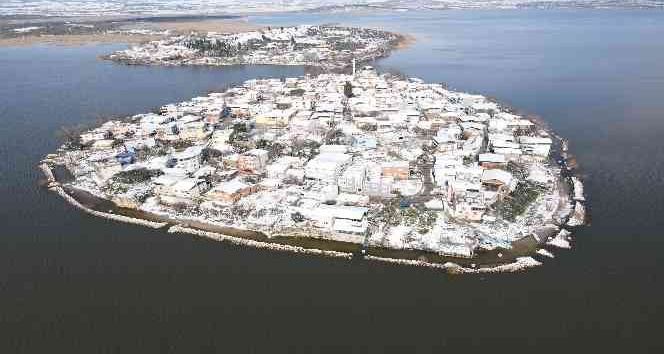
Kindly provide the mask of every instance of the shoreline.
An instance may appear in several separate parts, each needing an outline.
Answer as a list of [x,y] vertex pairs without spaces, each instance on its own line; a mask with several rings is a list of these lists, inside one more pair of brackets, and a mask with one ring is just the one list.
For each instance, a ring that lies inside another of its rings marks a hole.
[[[170,34],[161,40],[101,55],[102,59],[125,65],[152,66],[197,66],[272,65],[306,66],[318,68],[320,72],[343,73],[352,70],[351,60],[361,66],[391,55],[393,51],[405,48],[415,41],[414,36],[374,28],[323,24],[290,27],[292,44],[300,37],[313,38],[321,43],[323,49],[308,49],[306,44],[298,48],[284,44],[283,34],[284,26],[279,33],[278,27],[265,26],[260,30],[256,28],[239,34],[244,39],[239,40],[229,32],[209,32],[201,38],[202,43],[211,43],[216,41],[217,45],[224,48],[235,48],[235,41],[239,41],[237,51],[231,50],[232,55],[222,55],[210,49],[201,50],[202,44],[191,45],[186,43],[192,35],[198,36],[195,31],[177,35]],[[239,50],[241,44],[247,46],[257,39],[246,39],[256,34],[257,29],[264,38],[257,47],[255,43],[250,45],[251,49]],[[341,30],[351,33],[354,29],[358,33],[352,34],[342,42],[331,32]],[[360,43],[360,47],[352,50],[343,49],[332,55],[328,54],[332,48],[347,46]],[[314,33],[308,34],[308,30],[314,28]],[[274,48],[282,50],[276,52]],[[302,31],[303,26],[307,32]]]
[[[235,33],[265,28],[267,26],[256,25],[241,19],[197,19],[193,18],[185,21],[179,20],[152,22],[139,19],[135,20],[125,20],[125,29],[114,30],[110,33],[99,33],[61,34],[43,33],[9,36],[0,34],[0,47],[21,47],[44,44],[68,46],[76,46],[99,43],[118,43],[137,44],[164,39],[176,34],[192,32],[206,32],[213,31]],[[146,34],[138,33],[132,33],[131,31],[143,27],[149,28],[152,32]]]
[[[357,245],[357,249],[347,245],[342,248],[351,252],[341,252],[349,256],[361,251],[364,259],[406,264],[427,265],[433,268],[443,268],[448,270],[453,266],[456,272],[485,272],[481,269],[504,269],[509,272],[510,264],[534,264],[539,262],[529,256],[535,256],[538,247],[557,246],[548,242],[560,231],[584,224],[585,210],[582,183],[575,174],[576,167],[570,167],[568,161],[573,158],[567,153],[568,143],[548,128],[545,122],[535,118],[526,117],[537,128],[547,132],[556,142],[548,163],[559,166],[557,192],[562,197],[554,212],[557,216],[552,219],[552,223],[543,225],[526,233],[521,232],[522,237],[511,241],[509,246],[500,245],[493,248],[477,246],[469,257],[457,257],[452,255],[417,249],[380,247],[375,244],[353,240],[348,242]],[[54,164],[47,159],[40,166],[47,177],[50,189],[56,192],[76,207],[90,214],[108,219],[160,228],[170,225],[182,227],[174,230],[201,235],[220,241],[228,240],[232,242],[260,248],[268,248],[272,245],[283,246],[298,253],[303,249],[315,250],[316,255],[327,251],[338,252],[335,242],[342,243],[346,240],[310,233],[306,230],[262,230],[249,224],[225,225],[199,218],[187,218],[182,215],[166,215],[147,209],[125,209],[115,203],[111,209],[117,212],[105,213],[83,206],[75,197],[79,191],[85,193],[79,196],[85,200],[87,194],[100,201],[109,201],[84,189],[80,190],[74,187],[70,194],[58,183],[50,170],[48,163]],[[397,37],[389,44],[394,48],[408,46],[415,38],[411,36],[392,33]],[[306,239],[311,244],[318,244],[313,248],[299,246],[297,242]],[[473,267],[468,268],[455,262]]]
[[[50,45],[73,46],[101,43],[117,43],[136,44],[165,39],[174,35],[195,32],[207,32],[236,33],[264,29],[270,26],[251,23],[244,17],[229,19],[194,18],[181,20],[175,19],[168,21],[157,21],[153,22],[142,19],[129,19],[123,20],[128,28],[125,33],[93,33],[71,34],[57,34],[41,33],[35,34],[27,33],[23,35],[8,36],[0,33],[0,47],[22,47],[36,45]],[[392,46],[392,50],[400,50],[408,47],[418,40],[415,35],[386,30],[381,26],[374,29],[392,33],[400,37],[399,41]],[[155,31],[168,31],[168,33],[156,34],[138,34],[129,32],[132,27],[139,27],[143,25],[147,26]],[[373,25],[366,28],[374,28]]]
[[[220,242],[224,242],[259,249],[265,249],[351,260],[355,259],[355,253],[304,247],[296,245],[285,244],[274,242],[266,242],[236,235],[232,235],[203,229],[205,223],[211,228],[214,226],[219,228],[223,227],[195,220],[191,220],[200,228],[190,227],[186,221],[165,217],[155,214],[155,218],[166,220],[160,222],[118,214],[99,211],[86,207],[64,189],[56,179],[50,166],[47,162],[41,162],[38,167],[46,177],[48,190],[57,194],[74,207],[90,215],[110,220],[158,229],[163,229],[170,225],[166,231],[172,233],[189,234],[193,236],[203,237]],[[403,265],[429,268],[444,271],[448,274],[480,274],[511,273],[523,271],[544,264],[531,256],[516,256],[512,262],[490,265],[483,267],[474,263],[469,267],[450,261],[442,262],[433,262],[421,259],[393,258],[369,254],[362,250],[361,256],[362,260],[398,265]],[[264,233],[256,231],[228,228],[238,233]],[[394,249],[396,251],[410,251]]]
[[89,35],[54,35],[32,36],[27,36],[8,38],[0,38],[0,48],[7,47],[26,47],[40,45],[52,45],[70,47],[106,43],[120,43],[135,44],[147,42],[164,38],[163,36],[155,35],[140,35],[118,34],[91,34]]

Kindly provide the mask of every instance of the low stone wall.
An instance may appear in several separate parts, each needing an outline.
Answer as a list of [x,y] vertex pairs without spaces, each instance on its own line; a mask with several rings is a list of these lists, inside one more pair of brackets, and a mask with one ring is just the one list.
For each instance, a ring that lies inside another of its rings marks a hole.
[[51,169],[47,164],[43,163],[39,165],[40,170],[41,169],[45,176],[49,184],[54,183],[56,183],[56,180],[54,174],[53,174]]
[[144,226],[157,229],[164,227],[168,224],[164,222],[156,222],[120,215],[102,212],[91,209],[83,205],[70,195],[57,183],[50,167],[46,164],[41,164],[39,167],[45,175],[49,183],[49,189],[62,197],[73,206],[85,212],[94,216],[111,220]]
[[402,265],[417,266],[426,267],[445,270],[449,273],[462,274],[477,274],[498,273],[524,271],[523,270],[541,265],[542,263],[531,257],[518,257],[515,262],[508,264],[493,267],[475,268],[469,268],[463,267],[455,263],[449,262],[443,264],[412,260],[399,259],[371,256],[366,256],[365,259],[370,260],[383,262]]
[[[262,249],[266,249],[346,259],[350,260],[354,257],[351,253],[307,248],[296,246],[264,242],[185,227],[180,225],[174,225],[168,229],[168,233],[175,233],[190,234],[219,241]],[[417,266],[445,270],[450,273],[469,274],[514,272],[541,265],[540,262],[531,257],[520,257],[513,263],[487,268],[465,268],[455,263],[449,262],[442,264],[413,260],[390,258],[367,255],[363,258],[372,261],[376,261],[400,265]],[[157,229],[165,227],[168,223],[162,222],[156,222],[93,210],[83,205],[70,195],[57,183],[50,167],[46,164],[40,164],[39,168],[43,171],[50,185],[49,190],[54,191],[75,207],[94,216],[121,222],[139,225]]]
[[252,247],[262,249],[278,250],[291,252],[325,256],[337,258],[352,259],[352,253],[314,249],[312,249],[296,246],[264,242],[226,235],[218,233],[200,230],[186,227],[179,225],[174,225],[168,229],[168,233],[186,233],[208,238],[218,241],[230,242],[234,244]]
[[67,194],[61,186],[54,186],[49,188],[61,196],[67,201],[74,206],[83,211],[94,216],[116,221],[139,225],[157,229],[164,227],[168,224],[164,222],[155,222],[142,219],[139,219],[126,216],[102,212],[90,209],[81,204],[74,198],[71,195]]
[[268,234],[272,237],[275,236],[281,236],[288,237],[291,235],[305,234],[309,237],[324,240],[340,242],[344,242],[358,244],[363,244],[365,238],[363,235],[351,234],[346,234],[309,227],[296,228],[292,227],[281,227],[273,230]]

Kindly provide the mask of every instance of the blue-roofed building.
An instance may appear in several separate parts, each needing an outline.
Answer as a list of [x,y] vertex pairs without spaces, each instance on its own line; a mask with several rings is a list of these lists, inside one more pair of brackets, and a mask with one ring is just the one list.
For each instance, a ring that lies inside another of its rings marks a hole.
[[224,106],[221,112],[221,118],[225,118],[229,117],[231,113],[231,108],[225,105]]
[[353,144],[354,147],[362,149],[375,149],[377,146],[377,141],[375,138],[369,137],[360,137],[354,139]]
[[132,151],[127,151],[117,154],[116,157],[117,161],[122,165],[132,164],[135,160],[135,153],[133,149],[130,150]]

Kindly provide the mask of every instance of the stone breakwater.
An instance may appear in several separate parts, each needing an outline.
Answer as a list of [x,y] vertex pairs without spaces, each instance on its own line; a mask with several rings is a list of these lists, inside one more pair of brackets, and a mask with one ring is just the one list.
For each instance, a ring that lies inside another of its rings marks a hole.
[[108,213],[93,210],[83,205],[65,191],[57,182],[49,166],[45,164],[41,164],[39,167],[44,173],[47,179],[49,189],[59,195],[73,206],[91,215],[98,217],[116,221],[144,226],[157,229],[165,227],[168,223],[160,222],[155,222],[142,219],[133,218],[127,216]]
[[49,185],[49,186],[52,184],[57,183],[55,177],[52,172],[52,171],[48,165],[44,163],[43,163],[39,165],[39,167],[44,174],[46,178]]
[[[265,249],[345,259],[349,260],[353,259],[353,254],[346,252],[305,248],[304,247],[265,242],[227,235],[219,233],[190,228],[180,225],[175,225],[168,228],[168,233],[174,233],[189,234],[214,240],[224,242],[261,249]],[[424,267],[443,270],[452,274],[480,274],[524,271],[525,270],[543,264],[531,257],[519,257],[512,263],[493,267],[469,268],[450,262],[442,264],[415,260],[401,259],[364,255],[365,260],[402,265]],[[165,227],[169,223],[157,222],[93,210],[83,205],[65,191],[57,181],[51,169],[48,164],[43,163],[38,166],[46,176],[48,189],[59,195],[73,206],[91,215],[111,220],[150,227],[157,229]]]
[[492,267],[472,268],[464,267],[452,262],[448,262],[443,264],[423,261],[400,259],[372,256],[366,256],[365,259],[369,260],[401,265],[425,267],[444,270],[452,274],[477,274],[500,273],[524,271],[526,269],[542,265],[542,263],[531,257],[518,257],[515,262],[507,264]]
[[[180,225],[175,225],[168,228],[168,233],[174,233],[189,234],[214,240],[224,242],[261,249],[265,249],[321,256],[351,260],[354,254],[346,252],[305,248],[304,247],[265,242],[227,235],[219,233],[190,228]],[[493,267],[475,268],[463,267],[455,263],[449,262],[443,264],[412,260],[381,257],[367,255],[363,258],[370,261],[375,261],[401,265],[416,266],[444,270],[449,273],[460,274],[478,274],[512,272],[519,272],[543,264],[531,257],[519,257],[512,263]],[[116,221],[145,226],[157,229],[165,227],[169,223],[161,222],[156,222],[93,210],[83,205],[65,191],[56,180],[52,170],[46,163],[38,165],[47,179],[49,189],[59,195],[73,206],[91,215]]]
[[174,225],[168,229],[168,233],[185,233],[208,238],[216,241],[229,242],[233,244],[252,247],[262,249],[266,249],[308,254],[338,258],[351,259],[353,255],[351,253],[316,249],[312,249],[296,246],[264,242],[221,234],[221,233],[210,232],[186,227],[179,225]]

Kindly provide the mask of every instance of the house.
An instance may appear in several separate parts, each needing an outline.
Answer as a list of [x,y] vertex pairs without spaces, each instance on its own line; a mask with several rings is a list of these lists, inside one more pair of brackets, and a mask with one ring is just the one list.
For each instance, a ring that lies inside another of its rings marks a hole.
[[322,145],[318,148],[321,154],[328,153],[339,153],[343,154],[347,152],[348,152],[348,146],[344,145]]
[[394,189],[394,177],[382,177],[378,176],[378,178],[373,178],[370,180],[368,179],[365,183],[365,187],[364,191],[367,195],[372,196],[385,198],[386,197],[390,197]]
[[207,200],[225,203],[235,203],[243,197],[256,192],[258,186],[244,183],[236,179],[230,181],[224,182],[216,186],[206,193],[205,197]]
[[204,120],[205,123],[211,124],[215,124],[219,122],[222,114],[219,110],[213,110],[205,113]]
[[224,167],[226,168],[233,169],[237,168],[237,163],[241,155],[234,153],[232,154],[226,155],[222,157],[222,162]]
[[266,178],[261,180],[258,184],[258,188],[262,190],[268,190],[270,191],[275,190],[281,187],[282,185],[282,180],[278,178]]
[[463,142],[462,149],[464,156],[475,156],[481,151],[483,142],[483,138],[479,135],[473,135],[468,139]]
[[285,176],[287,170],[290,169],[291,165],[289,162],[285,161],[278,161],[273,164],[268,165],[266,169],[268,179],[269,178],[283,179]]
[[208,189],[208,184],[204,180],[196,178],[181,178],[176,176],[162,175],[153,182],[159,187],[155,189],[155,193],[161,203],[168,205],[184,204],[191,205],[195,203],[194,200],[202,195]]
[[119,153],[116,156],[117,161],[122,165],[126,165],[131,164],[135,162],[135,150],[133,149],[128,149],[127,151]]
[[384,177],[391,177],[397,180],[408,179],[410,175],[410,165],[408,161],[393,161],[391,162],[383,162],[381,165],[381,175]]
[[287,126],[290,120],[295,114],[297,110],[289,109],[276,109],[260,114],[256,118],[256,124],[262,126]]
[[316,222],[319,227],[323,227],[330,228],[335,231],[346,233],[362,234],[367,231],[368,225],[367,213],[369,209],[365,207],[347,206],[339,206],[322,205],[308,213],[309,217]]
[[331,212],[334,218],[334,223],[333,230],[341,232],[363,234],[368,228],[368,221],[367,216],[368,212],[368,208],[364,207],[346,206],[335,206],[331,208],[328,206],[321,206],[324,210],[326,209]]
[[138,138],[130,140],[125,140],[124,143],[125,149],[128,150],[133,149],[134,151],[144,149],[154,148],[156,145],[156,141],[155,139],[151,137],[146,137],[148,138]]
[[486,211],[486,206],[480,203],[463,201],[455,204],[453,209],[450,211],[453,217],[458,219],[470,221],[477,222],[481,221],[483,216]]
[[480,165],[484,168],[489,169],[494,169],[501,168],[507,165],[507,161],[504,155],[500,154],[490,153],[479,154],[478,160]]
[[88,145],[92,144],[96,141],[100,140],[104,140],[106,135],[104,133],[96,132],[90,132],[88,133],[84,133],[80,135],[80,143],[83,145]]
[[375,149],[377,146],[377,141],[375,138],[371,137],[359,137],[353,139],[353,146],[357,149],[364,150]]
[[457,169],[463,165],[463,161],[460,156],[444,154],[436,154],[435,156],[434,175],[436,182],[439,186],[446,186],[456,179]]
[[416,194],[421,191],[423,186],[423,182],[419,179],[406,179],[402,180],[398,180],[394,182],[393,186],[393,190],[399,192],[399,194],[406,196],[412,196]]
[[236,101],[238,102],[229,102],[227,106],[230,111],[230,116],[235,117],[246,117],[250,116],[251,112],[250,114],[249,106],[248,102],[240,101]]
[[337,197],[339,193],[339,189],[337,185],[330,184],[324,185],[318,185],[313,186],[310,190],[303,193],[303,198],[312,200],[316,200],[323,203],[333,202]]
[[242,171],[256,174],[264,172],[268,159],[268,151],[263,149],[254,149],[249,151],[248,151],[241,155],[240,156],[237,161],[237,168]]
[[93,145],[92,143],[92,148],[96,150],[107,150],[112,148],[114,143],[114,140],[110,139],[103,139],[105,140],[100,140],[94,141]]
[[439,152],[452,152],[457,150],[459,144],[458,139],[453,136],[450,136],[446,131],[440,130],[436,136],[432,137],[432,142]]
[[464,220],[471,221],[481,221],[486,209],[485,195],[482,191],[482,185],[478,182],[471,181],[467,180],[458,180],[453,183],[453,189],[454,189],[452,206],[448,210],[453,217]]
[[552,143],[551,138],[545,137],[539,137],[521,136],[519,138],[519,142],[523,151],[525,155],[530,155],[541,158],[545,158],[549,156],[550,151]]
[[204,147],[200,145],[194,146],[187,147],[184,151],[173,154],[173,157],[176,161],[178,167],[186,170],[195,171],[201,167],[201,155]]
[[285,181],[292,183],[299,184],[303,183],[305,176],[305,171],[302,169],[298,168],[298,169],[293,168],[286,170],[285,177]]
[[206,123],[199,121],[195,121],[178,126],[179,132],[179,137],[182,139],[195,140],[199,140],[207,138],[210,134],[210,132],[206,131],[205,127]]
[[521,119],[517,118],[509,121],[507,123],[508,128],[513,129],[531,129],[534,125],[535,124],[526,119]]
[[512,191],[516,186],[517,182],[512,175],[512,174],[506,171],[497,169],[488,169],[483,171],[481,179],[482,184],[489,186],[495,187],[499,190],[503,190]]
[[[105,128],[109,128],[108,129],[113,135],[114,136],[124,136],[131,131],[131,129],[132,125],[124,123],[114,122],[108,122],[101,127]],[[110,123],[111,123],[110,126],[106,124]]]
[[520,148],[500,147],[494,147],[493,149],[494,153],[499,154],[504,156],[507,161],[512,161],[519,162],[523,153],[523,152]]
[[321,153],[306,164],[305,169],[305,176],[310,179],[315,179],[330,183],[336,184],[339,177],[343,171],[343,169],[351,160],[351,155],[340,153]]
[[350,165],[339,177],[337,183],[339,187],[343,192],[354,193],[359,193],[363,191],[366,178],[366,166],[362,165]]
[[299,158],[290,156],[282,156],[271,164],[267,165],[266,169],[267,177],[272,178],[282,179],[286,177],[286,172],[294,166],[299,165]]

